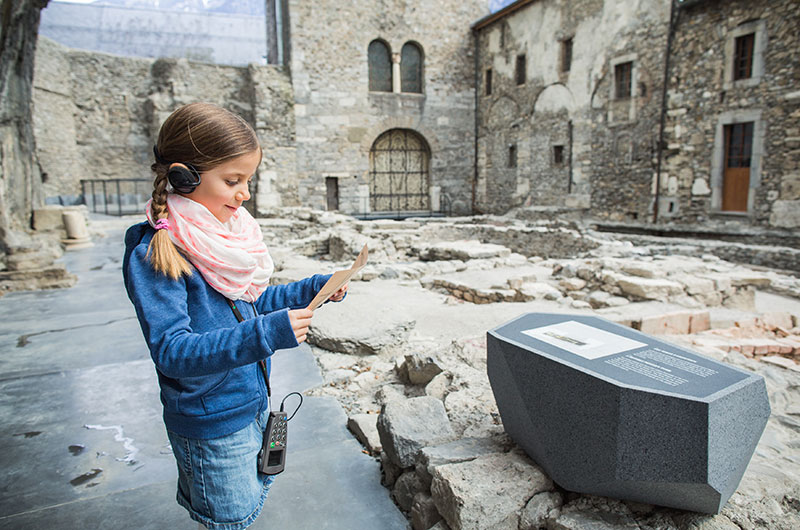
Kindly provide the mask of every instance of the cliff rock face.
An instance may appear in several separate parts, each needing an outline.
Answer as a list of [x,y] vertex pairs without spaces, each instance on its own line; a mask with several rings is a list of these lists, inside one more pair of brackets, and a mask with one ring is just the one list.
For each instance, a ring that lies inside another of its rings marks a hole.
[[34,207],[41,204],[41,174],[36,161],[31,103],[33,67],[40,12],[49,0],[3,0],[0,15],[0,285],[0,292],[10,289],[66,286],[72,281],[62,266],[53,266],[53,257],[60,254],[61,248],[53,237],[35,237],[28,232]]

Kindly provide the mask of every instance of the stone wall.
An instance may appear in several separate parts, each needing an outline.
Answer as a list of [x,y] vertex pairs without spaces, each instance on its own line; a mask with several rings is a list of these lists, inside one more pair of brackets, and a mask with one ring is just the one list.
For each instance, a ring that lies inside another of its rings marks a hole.
[[45,178],[44,195],[52,202],[73,202],[81,192],[80,179],[151,178],[152,146],[161,123],[178,106],[195,101],[206,101],[220,105],[242,116],[255,127],[265,152],[256,180],[257,192],[252,202],[260,209],[282,204],[293,205],[298,202],[294,172],[295,164],[294,127],[289,76],[284,68],[271,66],[232,67],[190,62],[184,59],[160,59],[130,58],[70,49],[40,37],[35,66],[33,103],[37,152]]
[[[709,226],[744,224],[791,230],[800,226],[800,97],[794,28],[800,20],[800,4],[787,0],[770,3],[770,9],[747,2],[686,2],[678,7],[665,109],[662,102],[670,13],[670,0],[555,0],[519,1],[501,13],[481,19],[488,7],[482,0],[439,2],[435,12],[411,1],[302,2],[290,1],[291,61],[288,69],[267,66],[227,67],[168,59],[135,59],[71,50],[42,39],[35,78],[36,135],[45,181],[45,196],[75,197],[80,178],[149,177],[150,145],[159,123],[178,105],[200,99],[215,102],[245,116],[255,126],[266,150],[253,211],[301,204],[325,209],[329,184],[338,188],[340,212],[369,213],[373,196],[370,154],[382,133],[397,129],[415,132],[429,152],[427,187],[431,211],[504,213],[513,207],[550,208],[559,212],[587,213],[605,222],[651,222],[657,204],[659,222]],[[747,212],[722,212],[724,126],[742,121],[755,123]],[[414,42],[423,52],[423,93],[370,91],[367,48],[377,38],[388,44],[397,68],[403,44]],[[731,81],[733,37],[752,29],[757,35],[753,80]],[[614,93],[619,64],[631,63],[630,97]],[[569,69],[562,64],[565,42],[572,42]],[[525,82],[516,82],[517,61],[525,65]],[[663,142],[659,144],[662,110],[666,119]],[[491,94],[487,89],[487,71],[492,70]]]
[[[534,1],[499,19],[476,24],[480,70],[478,124],[478,207],[483,211],[504,212],[511,207],[557,205],[587,207],[590,197],[593,215],[611,215],[620,210],[640,215],[647,211],[652,171],[652,140],[658,124],[658,98],[652,99],[660,78],[659,67],[665,42],[668,3],[660,0],[646,0],[622,3],[608,0],[585,0],[570,2]],[[634,62],[633,96],[624,100],[615,100],[612,95],[614,64],[629,60]],[[562,66],[562,48],[570,38],[572,49],[569,69]],[[518,83],[515,70],[523,55],[526,73],[524,83]],[[487,70],[491,69],[491,94],[487,89]],[[561,150],[562,160],[558,161],[557,148]]]
[[[592,119],[594,131],[590,158],[591,184],[591,212],[594,217],[622,221],[648,220],[652,217],[654,196],[653,191],[657,165],[661,99],[669,17],[669,1],[654,0],[646,2],[629,2],[631,18],[606,45],[604,51],[606,62],[596,83],[592,100]],[[630,98],[617,99],[614,93],[616,65],[629,61],[633,64]],[[606,1],[607,6],[614,3]]]
[[[515,206],[589,206],[592,217],[620,222],[650,221],[658,200],[658,220],[663,222],[728,224],[733,223],[788,229],[800,227],[800,123],[796,26],[800,23],[800,4],[787,0],[763,4],[748,2],[690,2],[677,6],[674,42],[671,51],[663,143],[659,143],[670,6],[668,0],[585,0],[566,3],[546,0],[520,3],[503,15],[476,24],[480,69],[478,124],[478,209],[499,214]],[[746,212],[722,211],[724,126],[743,122],[755,123]],[[752,79],[732,81],[734,38],[750,32],[756,32]],[[632,62],[631,97],[618,98],[614,92],[616,65]],[[568,73],[560,66],[562,41],[572,38],[572,61]],[[519,85],[515,77],[518,57],[524,54],[527,80]],[[560,165],[554,158],[554,146],[563,146],[564,160]],[[491,94],[487,94],[487,70],[492,69]],[[656,175],[660,154],[662,174]]]
[[[305,204],[318,208],[325,208],[326,177],[337,177],[340,200],[362,194],[369,183],[370,151],[376,139],[390,129],[410,129],[422,136],[430,149],[430,187],[440,189],[443,196],[451,199],[454,213],[469,213],[474,155],[474,48],[468,25],[489,11],[485,0],[448,0],[429,5],[401,0],[386,0],[378,3],[362,0],[345,3],[328,0],[313,2],[295,0],[290,3],[292,43],[292,77],[295,99],[299,192]],[[411,41],[420,45],[424,55],[423,93],[369,92],[367,50],[373,39],[383,39],[397,55],[405,43]]]
[[[662,194],[677,204],[677,218],[690,223],[703,223],[714,219],[736,220],[752,224],[792,229],[800,227],[800,105],[798,48],[800,44],[797,29],[800,25],[800,3],[789,1],[762,3],[737,0],[728,2],[702,2],[681,10],[676,32],[668,96],[667,129],[664,173],[662,177]],[[746,213],[732,214],[722,212],[724,124],[753,121],[755,126]],[[734,82],[731,78],[733,39],[741,33],[756,32],[753,78]]]

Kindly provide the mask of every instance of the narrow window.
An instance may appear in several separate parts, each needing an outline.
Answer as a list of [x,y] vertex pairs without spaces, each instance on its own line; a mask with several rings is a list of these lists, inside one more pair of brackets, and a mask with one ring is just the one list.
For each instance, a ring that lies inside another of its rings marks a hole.
[[383,42],[379,40],[373,40],[368,48],[369,82],[369,91],[392,92],[392,67],[390,53],[388,46]]
[[553,162],[555,166],[559,166],[563,165],[564,161],[564,145],[554,145],[553,148]]
[[401,53],[401,92],[422,93],[422,74],[423,58],[421,48],[413,43],[409,42],[403,45]]
[[615,65],[615,99],[625,99],[631,97],[631,88],[632,62],[627,62]]
[[525,54],[517,55],[516,64],[516,85],[523,85],[526,81],[526,58]]
[[573,41],[571,37],[570,39],[566,39],[561,42],[561,72],[569,72],[571,67],[572,53]]
[[508,158],[508,168],[517,168],[517,149],[516,145],[509,145]]
[[490,68],[486,70],[485,79],[485,95],[491,95],[492,93],[492,69]]
[[751,33],[735,38],[735,48],[733,74],[734,80],[752,78],[752,69],[754,41],[755,34]]

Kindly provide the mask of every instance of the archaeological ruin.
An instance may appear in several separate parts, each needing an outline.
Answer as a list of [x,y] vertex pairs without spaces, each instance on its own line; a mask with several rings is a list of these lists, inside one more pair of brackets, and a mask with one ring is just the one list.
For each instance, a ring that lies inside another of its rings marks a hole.
[[[77,281],[59,258],[65,250],[121,237],[123,227],[138,222],[151,191],[152,142],[160,124],[177,106],[200,100],[224,106],[252,123],[264,152],[248,209],[258,220],[276,266],[271,282],[276,285],[347,267],[366,243],[370,263],[355,276],[345,302],[317,310],[308,340],[322,380],[304,394],[314,398],[335,398],[347,418],[347,427],[380,472],[380,481],[413,530],[510,529],[622,529],[739,530],[800,528],[800,214],[800,4],[792,0],[518,0],[490,13],[486,0],[400,1],[267,0],[263,43],[248,14],[234,46],[223,45],[224,31],[203,44],[187,34],[170,47],[136,39],[129,47],[108,13],[116,13],[128,28],[149,27],[148,10],[133,11],[118,5],[69,5],[69,20],[106,20],[96,33],[48,18],[47,0],[4,1],[0,80],[0,303],[10,291],[71,287]],[[597,316],[763,377],[772,413],[740,484],[718,513],[702,513],[567,491],[506,434],[487,373],[487,331],[529,312]],[[172,11],[152,28],[154,36],[185,20],[206,28],[207,19]],[[120,256],[109,256],[89,271],[117,270]]]

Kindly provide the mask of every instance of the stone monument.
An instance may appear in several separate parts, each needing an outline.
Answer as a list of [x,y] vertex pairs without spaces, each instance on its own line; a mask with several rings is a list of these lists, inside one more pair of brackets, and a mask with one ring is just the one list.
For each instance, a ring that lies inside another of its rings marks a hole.
[[487,332],[488,375],[506,431],[561,487],[573,491],[708,513],[718,513],[737,488],[771,413],[763,378],[662,341],[632,329],[596,317],[572,315],[528,313]]

